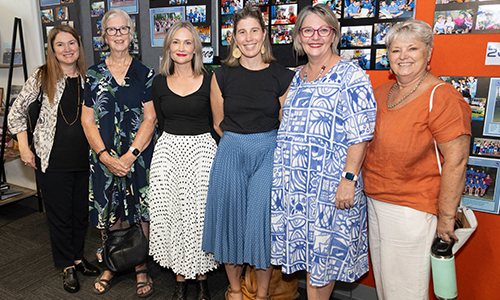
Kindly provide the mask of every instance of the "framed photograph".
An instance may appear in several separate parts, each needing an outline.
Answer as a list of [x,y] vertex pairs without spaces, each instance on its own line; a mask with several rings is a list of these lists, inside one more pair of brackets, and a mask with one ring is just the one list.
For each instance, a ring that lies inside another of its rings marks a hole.
[[341,48],[362,47],[366,47],[371,46],[372,36],[372,25],[366,25],[362,26],[341,26]]
[[439,76],[440,79],[449,83],[458,91],[461,93],[464,98],[471,98],[476,97],[478,82],[478,78],[473,76],[459,76],[455,77],[449,76]]
[[41,15],[42,23],[50,23],[54,22],[54,19],[52,9],[41,10]]
[[162,47],[165,36],[170,27],[176,22],[185,20],[185,15],[184,6],[177,7],[166,7],[150,9],[150,22],[152,47]]
[[464,186],[462,200],[462,204],[465,206],[469,206],[474,210],[490,213],[499,214],[499,204],[500,192],[496,190],[499,187],[498,160],[494,159],[475,157],[469,157]]
[[491,78],[487,102],[486,105],[486,113],[484,119],[484,125],[483,134],[491,136],[500,136],[500,78]]
[[439,11],[435,11],[434,19],[433,34],[457,34],[470,33],[472,29],[473,23],[473,18],[474,12],[470,8],[469,10],[461,10]]
[[48,40],[48,36],[50,32],[53,28],[55,26],[46,26],[46,32],[47,38]]
[[233,32],[233,28],[222,28],[221,33],[221,42],[223,46],[229,46],[230,42],[231,43]]
[[349,49],[345,50],[340,50],[340,55],[342,58],[350,60],[357,63],[362,69],[366,70],[370,69],[371,55],[371,49]]
[[[211,41],[210,26],[195,26],[196,29],[200,37],[201,42],[204,43],[210,43]],[[213,52],[213,49],[212,50]]]
[[198,5],[194,6],[186,6],[186,20],[191,22],[192,23],[202,23],[206,22],[206,5]]
[[139,11],[138,4],[138,0],[107,0],[108,2],[108,6],[109,10],[113,9],[114,8],[119,8],[125,11],[130,14],[137,14]]
[[169,5],[184,5],[188,4],[188,0],[169,0]]
[[389,22],[387,23],[378,23],[374,24],[374,37],[373,44],[376,45],[385,45],[384,39],[389,30],[396,24],[400,22]]
[[313,0],[313,6],[317,4],[324,4],[328,6],[335,12],[337,19],[340,19],[341,17],[341,9],[342,1],[340,0]]
[[266,26],[270,25],[269,24],[269,6],[261,6],[260,8],[262,15],[264,21]]
[[236,10],[244,8],[243,7],[243,0],[221,0],[221,14],[224,15],[232,15]]
[[91,17],[99,17],[104,16],[105,12],[105,2],[103,1],[99,2],[95,2],[91,3]]
[[60,4],[60,0],[40,0],[40,6],[43,6],[56,5]]
[[61,21],[65,20],[69,20],[69,11],[67,6],[61,6],[63,7],[59,7],[55,8],[55,10],[56,20]]
[[213,63],[214,55],[214,51],[213,47],[204,47],[202,48],[203,62],[205,64],[209,64]]
[[[248,0],[245,2],[250,4],[248,5],[257,6],[262,6],[267,5],[269,4],[269,0]],[[295,1],[294,3],[296,3]]]
[[500,4],[495,4],[493,5],[482,5],[478,7],[477,17],[476,22],[476,30],[485,31],[493,30],[495,32],[500,32]]
[[296,23],[297,15],[297,4],[291,4],[289,5],[275,5],[271,6],[271,25],[291,24],[295,24]]
[[344,18],[348,19],[355,18],[370,18],[374,17],[375,7],[375,0],[355,0],[350,3],[350,5],[346,6],[344,10]]
[[102,19],[98,19],[97,21],[96,19],[96,33],[97,35],[101,35],[102,33]]
[[472,146],[472,150],[471,155],[478,156],[490,157],[495,158],[500,158],[500,139],[494,139],[482,137],[474,137]]
[[61,25],[66,25],[71,27],[74,28],[74,21],[61,21]]
[[234,24],[233,15],[222,15],[221,18],[221,27],[224,28],[233,28]]
[[293,32],[295,25],[296,24],[292,24],[288,25],[279,25],[271,26],[271,40],[272,44],[292,44],[293,42]]
[[136,16],[132,15],[130,16],[133,24],[134,30],[134,34],[131,42],[129,46],[129,53],[132,55],[137,55],[140,53],[140,49],[138,35],[137,24],[136,20]]
[[100,36],[96,37],[93,37],[93,50],[96,51],[104,51],[108,50],[108,46],[105,44],[104,39]]
[[377,49],[376,52],[375,65],[375,69],[378,70],[388,70],[390,67],[387,54],[387,49]]
[[410,0],[405,4],[399,1],[395,0],[379,0],[379,18],[382,19],[408,18],[414,18],[415,8],[415,0]]

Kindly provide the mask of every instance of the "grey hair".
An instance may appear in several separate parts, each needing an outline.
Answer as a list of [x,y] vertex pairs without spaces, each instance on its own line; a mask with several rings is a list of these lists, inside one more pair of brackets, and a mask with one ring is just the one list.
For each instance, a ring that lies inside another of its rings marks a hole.
[[104,15],[101,25],[102,27],[101,35],[104,40],[106,36],[106,34],[107,24],[109,20],[115,17],[120,16],[126,19],[127,24],[130,28],[129,36],[132,41],[134,34],[134,25],[128,13],[121,9],[115,8],[110,10]]
[[404,41],[418,40],[422,42],[426,45],[428,51],[431,51],[433,48],[433,34],[431,26],[427,23],[423,21],[411,19],[404,22],[396,24],[390,29],[385,38],[385,43],[389,51],[393,43],[398,39]]
[[335,35],[333,42],[331,46],[332,53],[338,55],[338,51],[337,47],[339,43],[341,37],[339,23],[334,12],[326,5],[322,4],[318,4],[314,6],[307,6],[299,12],[295,26],[293,32],[293,37],[294,41],[293,44],[295,49],[299,55],[304,55],[305,53],[302,46],[299,42],[300,29],[306,17],[312,14],[316,14],[331,27],[333,28],[332,30]]

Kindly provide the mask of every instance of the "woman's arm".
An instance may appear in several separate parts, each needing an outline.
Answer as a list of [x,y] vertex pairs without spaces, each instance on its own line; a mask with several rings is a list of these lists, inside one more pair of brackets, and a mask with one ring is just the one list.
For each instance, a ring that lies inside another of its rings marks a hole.
[[[364,160],[368,144],[368,142],[360,142],[362,143],[355,144],[348,147],[345,167],[343,171],[346,172],[351,173],[355,175],[359,175],[360,170]],[[337,209],[347,209],[351,207],[354,203],[355,186],[356,182],[348,180],[342,177],[338,186],[336,194],[335,205]]]
[[469,135],[462,135],[452,140],[444,143],[437,144],[439,149],[444,158],[443,162],[439,195],[438,200],[438,216],[437,233],[440,238],[448,242],[450,241],[450,237],[458,241],[458,239],[454,233],[455,217],[458,205],[462,196],[462,189],[465,179],[466,165],[468,160],[470,137]]
[[214,129],[218,135],[222,137],[223,133],[222,129],[220,128],[220,124],[224,118],[224,107],[223,109],[224,101],[221,92],[216,79],[215,73],[212,78],[210,96],[211,106],[213,118],[214,125]]
[[[156,114],[153,101],[148,102],[144,103],[144,109],[143,120],[133,141],[131,146],[137,149],[142,152],[150,143],[154,133],[157,120]],[[129,149],[125,154],[120,157],[120,161],[124,163],[129,169],[133,163],[137,158]]]
[[[101,151],[106,149],[103,141],[100,135],[99,129],[97,128],[93,109],[83,105],[82,109],[82,113],[81,120],[85,135],[88,141],[91,148],[97,153]],[[126,165],[118,159],[111,156],[108,152],[109,151],[105,151],[100,155],[99,159],[115,176],[122,177],[127,175],[130,170],[130,166]]]
[[19,132],[17,135],[17,140],[18,140],[21,159],[25,164],[25,165],[30,167],[34,169],[38,169],[36,167],[35,160],[35,156],[31,150],[31,149],[28,143],[28,135],[26,129],[25,131]]
[[280,97],[279,96],[280,107],[279,116],[279,120],[281,123],[282,116],[282,112],[285,100],[286,100],[287,96],[288,93],[291,86],[291,82],[286,92]]

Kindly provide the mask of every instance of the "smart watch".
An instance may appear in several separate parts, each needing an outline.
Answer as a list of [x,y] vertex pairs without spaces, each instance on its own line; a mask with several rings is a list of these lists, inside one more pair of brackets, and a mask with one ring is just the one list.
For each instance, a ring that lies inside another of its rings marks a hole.
[[358,180],[358,176],[352,173],[347,172],[343,172],[342,175],[342,177],[350,181],[354,181],[354,182]]
[[138,156],[139,156],[141,152],[139,151],[140,150],[131,146],[129,149],[132,153],[133,155],[137,157]]

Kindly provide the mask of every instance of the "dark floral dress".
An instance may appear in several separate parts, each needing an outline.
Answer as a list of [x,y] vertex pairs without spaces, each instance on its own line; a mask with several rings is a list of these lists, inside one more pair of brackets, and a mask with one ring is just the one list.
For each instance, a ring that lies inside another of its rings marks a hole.
[[[120,85],[116,82],[108,68],[104,62],[93,66],[87,70],[85,88],[85,105],[93,109],[97,127],[108,152],[118,158],[127,152],[133,141],[143,120],[144,103],[151,101],[151,87],[154,74],[154,70],[133,59],[125,77],[124,83]],[[142,152],[132,166],[131,171],[126,177],[114,177],[107,167],[97,159],[97,155],[91,148],[89,152],[90,169],[89,184],[89,206],[90,224],[99,228],[104,228],[104,222],[110,209],[110,227],[119,219],[132,223],[138,221],[139,213],[143,221],[149,221],[148,197],[149,191],[149,176],[151,160],[154,146],[152,141]],[[133,196],[127,198],[128,184],[130,184]],[[110,206],[108,202],[113,187],[113,195]],[[130,199],[134,199],[135,213],[131,205]]]

